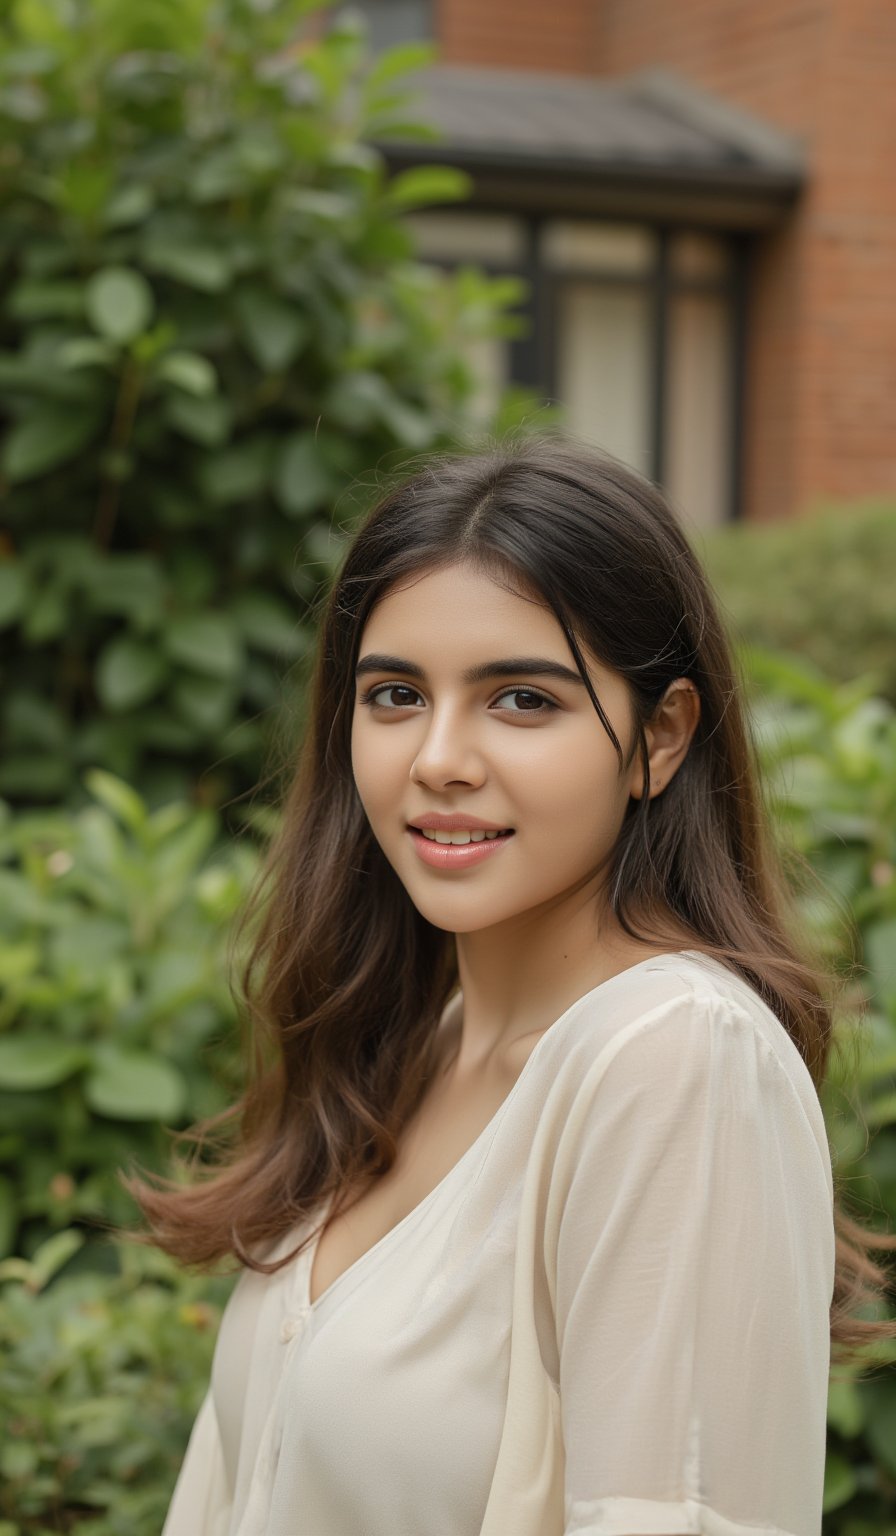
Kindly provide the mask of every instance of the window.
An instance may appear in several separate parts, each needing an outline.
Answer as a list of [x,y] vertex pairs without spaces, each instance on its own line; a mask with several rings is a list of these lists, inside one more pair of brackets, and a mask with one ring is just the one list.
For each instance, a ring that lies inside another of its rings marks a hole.
[[722,234],[605,220],[534,218],[467,209],[421,213],[412,218],[421,258],[450,267],[469,260],[492,272],[523,275],[531,285],[527,342],[488,341],[472,359],[482,377],[484,409],[506,379],[528,385],[565,407],[567,425],[579,437],[611,452],[663,485],[684,520],[707,528],[737,516],[738,399],[741,362],[741,260],[736,242]]
[[352,0],[351,5],[343,8],[361,12],[367,24],[370,47],[376,53],[398,44],[432,39],[434,34],[434,0]]
[[[519,274],[524,264],[526,247],[526,229],[522,220],[509,216],[485,213],[481,215],[459,210],[409,215],[405,221],[414,234],[419,259],[443,267],[474,264],[493,274]],[[477,376],[478,388],[470,405],[472,417],[484,426],[493,419],[506,385],[513,380],[512,351],[505,339],[498,337],[483,337],[474,339],[460,338],[459,349]]]

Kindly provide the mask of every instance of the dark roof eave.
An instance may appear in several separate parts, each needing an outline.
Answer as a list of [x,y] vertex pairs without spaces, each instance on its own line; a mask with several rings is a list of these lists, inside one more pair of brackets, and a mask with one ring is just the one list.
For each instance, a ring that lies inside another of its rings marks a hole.
[[529,209],[541,204],[552,211],[598,211],[617,208],[633,216],[642,205],[645,217],[658,208],[673,216],[679,203],[684,217],[702,209],[709,221],[732,227],[766,227],[783,221],[804,188],[805,177],[794,170],[738,165],[724,167],[661,163],[629,159],[583,160],[577,157],[539,156],[486,148],[382,139],[375,144],[393,170],[424,163],[446,163],[468,171],[474,182],[473,202],[494,201]]

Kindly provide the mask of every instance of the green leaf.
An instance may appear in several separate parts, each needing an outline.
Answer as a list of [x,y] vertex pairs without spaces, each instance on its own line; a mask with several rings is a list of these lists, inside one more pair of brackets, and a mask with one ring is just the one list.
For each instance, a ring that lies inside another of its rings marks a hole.
[[165,416],[169,424],[183,436],[208,448],[216,448],[226,443],[230,435],[233,419],[233,407],[227,397],[214,395],[202,398],[182,393],[177,393],[169,396],[165,403]]
[[231,605],[230,614],[246,641],[255,648],[282,657],[293,658],[306,653],[310,642],[310,636],[299,620],[298,615],[284,602],[272,595],[261,591],[248,591],[235,599]]
[[[0,1472],[5,1480],[12,1482],[29,1478],[37,1471],[40,1461],[40,1452],[37,1446],[30,1442],[9,1440],[0,1449]],[[14,1531],[18,1532],[18,1527],[14,1527]]]
[[117,355],[114,349],[108,342],[97,337],[75,337],[63,343],[57,352],[57,362],[60,367],[67,370],[74,370],[84,367],[108,367],[114,363]]
[[168,352],[160,361],[157,370],[157,376],[164,381],[175,385],[192,396],[203,397],[213,396],[217,388],[217,375],[213,366],[206,358],[196,353],[185,351]]
[[53,1234],[36,1249],[30,1261],[32,1276],[32,1284],[41,1289],[60,1271],[73,1255],[82,1248],[86,1240],[84,1233],[75,1229],[67,1229]]
[[199,733],[207,735],[222,730],[232,719],[237,695],[234,681],[230,679],[201,678],[185,676],[177,679],[171,690],[171,701],[179,716]]
[[82,584],[89,610],[94,613],[124,616],[132,627],[150,627],[156,625],[164,616],[167,590],[166,575],[163,571],[158,557],[154,554],[125,552],[114,554],[98,555],[85,572]]
[[149,328],[154,308],[154,300],[151,288],[140,272],[121,266],[111,266],[96,272],[87,284],[86,303],[88,318],[100,335],[117,344],[126,344]]
[[431,124],[407,119],[391,117],[387,110],[385,113],[375,112],[369,117],[365,126],[369,138],[385,141],[390,140],[414,141],[432,143],[439,143],[444,136],[442,131]]
[[19,483],[47,473],[72,459],[86,447],[97,433],[101,419],[98,410],[46,403],[38,406],[13,427],[6,439],[2,456],[2,469],[10,482]]
[[174,831],[156,848],[152,861],[153,879],[161,886],[173,889],[177,901],[182,899],[184,885],[201,865],[213,845],[218,829],[217,818],[209,809],[194,811],[187,823]]
[[151,212],[154,206],[154,193],[149,185],[138,183],[128,183],[116,190],[109,199],[104,210],[103,221],[108,228],[115,228],[131,225],[139,222]]
[[17,1091],[54,1087],[71,1076],[89,1061],[89,1053],[84,1046],[48,1037],[31,1035],[27,1037],[12,1036],[0,1039],[0,1087]]
[[[47,356],[33,357],[0,353],[0,389],[20,400],[24,395],[32,393],[42,397],[70,400],[81,403],[83,395],[83,387],[79,381],[51,370]],[[70,343],[62,343],[52,360],[54,365],[60,362],[60,356]]]
[[19,1216],[18,1201],[15,1189],[11,1180],[0,1174],[0,1260],[6,1257],[13,1251]]
[[84,289],[80,283],[69,281],[46,282],[35,280],[23,279],[10,290],[6,299],[6,311],[12,318],[28,321],[54,318],[65,319],[77,319],[82,317],[84,312]]
[[401,74],[424,68],[433,62],[437,53],[436,45],[430,41],[416,41],[388,48],[377,59],[364,77],[364,86],[365,94],[370,94]]
[[163,633],[162,643],[168,658],[194,670],[218,678],[233,678],[244,664],[244,649],[235,628],[229,619],[221,615],[206,613],[174,619]]
[[0,948],[0,983],[4,988],[30,977],[40,968],[41,958],[40,950],[35,944],[29,943],[14,944],[8,941]]
[[859,1389],[864,1404],[865,1434],[869,1449],[874,1457],[891,1477],[896,1475],[896,1401],[889,1383],[881,1379],[872,1377],[860,1382]]
[[432,418],[426,411],[403,400],[397,395],[390,392],[383,404],[381,418],[402,445],[415,450],[425,449],[432,441],[434,424]]
[[324,464],[313,433],[309,431],[287,437],[279,453],[273,479],[273,492],[281,508],[290,516],[297,517],[326,506],[338,488],[332,476]]
[[88,790],[125,825],[138,832],[143,830],[148,820],[148,811],[138,792],[120,778],[101,768],[92,768],[84,772],[83,779]]
[[857,1481],[853,1467],[845,1458],[834,1452],[829,1451],[826,1457],[824,1471],[823,1513],[828,1513],[840,1508],[852,1498],[857,1490]]
[[215,247],[197,244],[149,242],[143,256],[146,264],[154,270],[200,291],[213,293],[220,292],[228,286],[231,278],[231,263],[228,255]]
[[864,937],[865,960],[871,972],[872,983],[877,994],[883,998],[896,997],[896,917],[883,922],[875,924],[866,930]]
[[863,1107],[864,1117],[868,1126],[874,1128],[896,1124],[896,1091],[889,1094],[882,1095],[865,1102]]
[[62,799],[69,786],[71,767],[68,757],[49,757],[44,753],[8,752],[0,761],[0,794],[19,796],[32,803],[36,799]]
[[205,460],[199,467],[198,476],[203,494],[216,506],[231,506],[240,502],[252,501],[266,490],[270,481],[275,443],[272,437],[266,435],[246,439]]
[[468,174],[458,168],[445,165],[424,165],[410,168],[396,174],[387,185],[383,194],[385,205],[394,210],[405,210],[417,207],[461,200],[469,197],[472,190],[472,179]]
[[141,641],[130,635],[124,635],[111,640],[101,652],[95,665],[95,680],[98,694],[105,707],[115,711],[133,709],[158,694],[168,672],[165,660],[158,647]]
[[861,1432],[864,1419],[862,1412],[862,1400],[856,1390],[856,1381],[831,1378],[828,1384],[827,1407],[827,1422],[845,1439],[852,1439]]
[[262,288],[244,288],[235,296],[235,311],[248,350],[263,371],[273,373],[283,372],[292,363],[305,344],[308,334],[308,322],[297,306]]
[[115,1119],[172,1121],[180,1117],[186,1106],[187,1094],[185,1081],[177,1068],[162,1058],[140,1050],[107,1045],[96,1049],[94,1066],[85,1077],[84,1088],[86,1101],[96,1114]]
[[15,622],[22,612],[25,604],[29,588],[26,574],[20,562],[14,559],[7,559],[0,562],[0,628],[5,627]]
[[339,225],[351,218],[355,210],[353,199],[343,193],[324,189],[305,187],[290,187],[283,192],[283,202],[289,210],[305,214],[328,224]]
[[25,744],[41,746],[50,751],[64,750],[68,732],[68,714],[54,701],[25,687],[11,687],[6,690],[6,715],[5,722],[9,741],[18,745]]
[[388,389],[386,382],[381,376],[370,371],[356,369],[352,372],[336,375],[329,387],[322,403],[325,417],[330,423],[331,430],[334,424],[352,431],[362,431],[372,426],[381,416],[384,399]]

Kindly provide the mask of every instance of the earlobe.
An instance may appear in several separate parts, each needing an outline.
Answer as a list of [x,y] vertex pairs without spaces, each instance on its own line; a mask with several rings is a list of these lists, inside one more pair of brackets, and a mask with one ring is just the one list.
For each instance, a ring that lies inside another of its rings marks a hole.
[[[649,725],[645,726],[650,768],[650,799],[663,790],[685,759],[700,717],[700,696],[694,685],[685,679],[676,679],[667,689]],[[640,800],[644,794],[644,775],[640,763],[629,794]]]

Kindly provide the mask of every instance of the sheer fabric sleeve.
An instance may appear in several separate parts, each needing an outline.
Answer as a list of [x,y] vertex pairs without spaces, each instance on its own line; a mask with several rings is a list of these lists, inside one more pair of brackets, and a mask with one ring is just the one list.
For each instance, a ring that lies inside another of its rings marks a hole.
[[824,1475],[834,1241],[830,1162],[823,1118],[808,1070],[795,1049],[787,1066],[746,1009],[721,996],[694,994],[619,1032],[584,1076],[563,1131],[565,1166],[570,1169],[557,1229],[555,1287],[560,1407],[565,1453],[564,1515],[566,1536],[670,1536],[674,1533],[738,1536],[819,1536]]
[[162,1531],[162,1536],[226,1536],[229,1530],[232,1502],[227,1482],[223,1454],[211,1387],[209,1387],[197,1414]]

